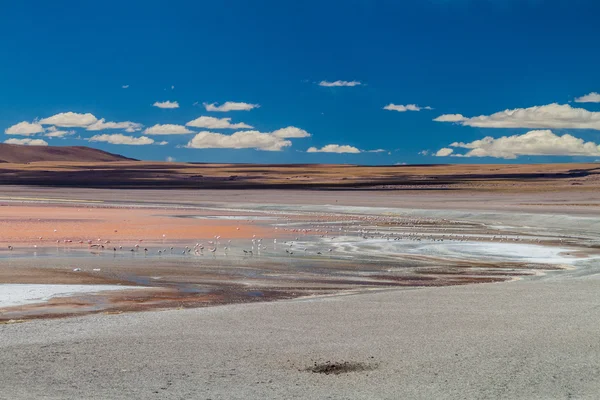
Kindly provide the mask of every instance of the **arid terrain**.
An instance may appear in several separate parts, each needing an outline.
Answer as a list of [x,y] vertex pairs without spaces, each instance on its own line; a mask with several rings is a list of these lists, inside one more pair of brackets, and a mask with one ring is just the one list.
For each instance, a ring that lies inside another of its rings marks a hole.
[[600,206],[598,164],[471,166],[395,166],[391,167],[212,165],[120,161],[103,163],[32,162],[28,164],[0,164],[0,181],[20,184],[0,186],[0,364],[12,366],[0,372],[5,397],[94,398],[307,398],[390,398],[405,397],[530,398],[535,394],[547,398],[591,398],[598,388],[600,351],[594,326],[599,317]]
[[[56,187],[120,188],[250,189],[365,189],[390,190],[445,189],[544,191],[553,191],[575,186],[580,190],[600,190],[600,163],[578,164],[484,165],[407,165],[385,166],[329,165],[310,164],[306,165],[216,164],[122,161],[123,157],[85,148],[68,148],[52,147],[50,154],[20,154],[18,158],[7,156],[15,152],[0,152],[0,175],[0,185],[32,185]],[[54,153],[66,152],[69,157],[61,158]]]
[[82,162],[80,163],[95,162],[132,161],[129,158],[89,147],[81,146],[66,146],[62,147],[56,146],[28,146],[0,143],[0,164],[4,163],[17,164],[26,164],[34,162],[49,162],[53,163],[74,162]]

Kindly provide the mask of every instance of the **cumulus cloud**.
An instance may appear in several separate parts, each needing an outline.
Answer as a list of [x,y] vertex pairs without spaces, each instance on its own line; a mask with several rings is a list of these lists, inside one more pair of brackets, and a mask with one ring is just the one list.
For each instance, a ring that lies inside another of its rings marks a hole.
[[96,135],[87,140],[91,142],[104,142],[112,144],[125,145],[149,145],[154,143],[154,140],[150,138],[144,136],[138,137],[127,136],[122,134],[103,134],[101,135]]
[[429,150],[423,150],[418,153],[419,155],[428,156],[431,154]]
[[414,111],[428,110],[432,110],[432,108],[428,106],[424,107],[420,107],[415,104],[401,105],[396,105],[392,103],[391,103],[382,108],[385,110],[395,111],[399,112]]
[[441,148],[443,149],[438,150],[435,155],[438,157],[445,157],[451,155],[454,151],[453,149],[449,148]]
[[462,114],[446,114],[438,117],[433,120],[433,121],[440,122],[460,122],[465,121],[469,118],[464,117]]
[[248,148],[252,149],[270,151],[280,151],[284,148],[292,145],[291,141],[275,136],[270,133],[266,133],[254,131],[241,131],[228,135],[206,131],[200,132],[186,145],[187,148],[204,149],[211,148],[244,149]]
[[165,162],[174,162],[177,160],[173,157],[169,156],[167,156],[165,160],[167,161]]
[[242,111],[249,111],[255,108],[259,108],[261,106],[258,104],[253,104],[242,102],[232,102],[228,101],[223,104],[219,106],[217,103],[202,103],[207,111],[214,112]]
[[75,130],[58,130],[56,127],[52,126],[48,128],[47,128],[46,132],[44,136],[46,137],[53,138],[62,138],[66,136],[75,134]]
[[211,129],[250,129],[254,127],[244,123],[237,123],[233,124],[230,122],[232,118],[218,118],[206,116],[202,116],[185,124],[187,126]]
[[574,101],[578,103],[600,103],[600,93],[594,92],[592,92],[588,94],[577,98],[576,97]]
[[123,129],[127,132],[133,132],[141,130],[143,126],[142,124],[129,121],[119,122],[106,122],[104,118],[103,118],[88,126],[86,129],[90,131],[96,131],[108,129]]
[[47,142],[41,139],[31,139],[27,138],[21,139],[16,139],[12,138],[7,140],[3,143],[10,144],[22,145],[33,146],[48,146]]
[[322,80],[324,81],[319,82],[319,86],[328,87],[351,87],[358,86],[362,84],[360,81],[345,81],[341,80],[333,81],[328,81]]
[[172,102],[170,101],[165,101],[163,102],[155,102],[153,105],[153,106],[164,109],[172,109],[179,108],[179,105],[177,101]]
[[123,85],[122,88],[125,89],[129,88],[129,85]]
[[15,135],[28,136],[33,135],[44,132],[42,125],[36,122],[31,123],[24,121],[14,125],[10,127],[5,130],[5,134],[10,135]]
[[560,136],[555,134],[550,130],[533,130],[521,135],[506,136],[498,138],[488,137],[468,143],[456,142],[451,144],[449,147],[470,149],[466,154],[455,154],[449,153],[447,148],[441,150],[435,155],[442,156],[446,156],[451,154],[458,157],[491,157],[509,159],[514,159],[521,155],[574,156],[600,156],[600,145],[593,142],[586,142],[581,139],[568,134]]
[[484,115],[470,118],[466,118],[459,114],[449,115],[443,115],[433,120],[440,122],[456,122],[464,126],[468,126],[486,128],[532,128],[581,129],[591,129],[600,130],[600,112],[592,112],[579,108],[574,108],[569,105],[561,105],[555,103],[543,106],[537,106],[526,108],[520,108],[502,111],[488,116]]
[[167,141],[166,141],[162,141],[155,144],[162,146],[169,144],[168,143]]
[[305,130],[292,126],[287,126],[289,127],[279,129],[270,133],[273,135],[280,138],[304,138],[309,137],[312,135]]
[[47,125],[52,125],[62,127],[86,127],[95,123],[97,119],[93,114],[89,113],[82,114],[78,113],[70,112],[66,112],[64,113],[60,113],[44,119],[40,120],[38,124]]
[[148,128],[143,131],[144,134],[155,135],[169,135],[184,134],[195,133],[182,125],[170,124],[157,124],[153,126]]
[[328,153],[362,153],[359,149],[355,147],[347,145],[329,144],[319,149],[315,147],[311,147],[306,151],[309,153],[315,153],[319,152]]

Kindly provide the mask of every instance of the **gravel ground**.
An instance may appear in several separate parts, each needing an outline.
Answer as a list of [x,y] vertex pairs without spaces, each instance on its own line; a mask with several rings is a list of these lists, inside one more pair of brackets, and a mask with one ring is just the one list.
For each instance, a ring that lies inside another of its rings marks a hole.
[[[0,399],[217,399],[282,398],[470,399],[504,398],[509,399],[596,399],[600,390],[600,275],[580,278],[571,277],[534,281],[390,291],[355,295],[196,309],[109,315],[95,315],[77,318],[35,321],[0,326]],[[336,374],[321,374],[306,369],[327,362],[350,366],[357,364],[358,371]]]

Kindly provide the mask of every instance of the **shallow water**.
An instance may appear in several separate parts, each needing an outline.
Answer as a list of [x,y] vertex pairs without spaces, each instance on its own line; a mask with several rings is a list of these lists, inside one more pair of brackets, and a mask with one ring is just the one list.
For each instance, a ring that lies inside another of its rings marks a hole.
[[[365,207],[236,205],[222,208],[201,208],[198,214],[189,212],[173,218],[242,220],[277,229],[273,237],[239,240],[201,238],[189,242],[160,240],[135,247],[135,242],[114,242],[101,249],[90,249],[87,244],[59,244],[55,246],[33,248],[24,246],[0,253],[0,267],[14,272],[34,270],[43,278],[44,274],[72,279],[75,273],[82,280],[114,282],[129,286],[156,287],[175,291],[189,305],[251,301],[399,287],[441,286],[482,282],[497,282],[515,278],[539,277],[548,273],[554,280],[561,275],[560,268],[575,268],[580,276],[597,270],[599,232],[588,229],[598,225],[598,218],[586,218],[576,231],[571,225],[576,221],[537,215],[526,216],[503,213],[471,213],[448,211],[428,211]],[[168,295],[168,302],[143,298],[136,301],[158,307],[173,304],[173,295]],[[95,301],[94,311],[104,302]],[[563,276],[574,276],[571,271]]]

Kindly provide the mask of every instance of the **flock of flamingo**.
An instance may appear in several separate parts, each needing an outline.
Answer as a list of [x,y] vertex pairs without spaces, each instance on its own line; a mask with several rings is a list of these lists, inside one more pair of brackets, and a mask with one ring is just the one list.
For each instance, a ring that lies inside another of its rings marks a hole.
[[[410,240],[416,241],[482,241],[516,242],[526,240],[518,235],[470,234],[465,232],[465,223],[443,219],[437,220],[422,218],[406,218],[395,216],[375,216],[328,214],[319,214],[304,228],[282,228],[284,238],[293,234],[323,238],[330,241],[331,247],[323,244],[315,250],[309,250],[309,246],[297,246],[299,239],[284,241],[280,248],[285,249],[285,254],[291,256],[298,252],[309,254],[321,255],[334,252],[336,237],[345,238],[350,236],[368,241],[374,239],[392,241]],[[177,249],[173,246],[157,248],[155,243],[152,250],[147,246],[142,246],[144,239],[138,239],[136,244],[124,250],[132,253],[142,252],[146,255],[153,253],[158,255],[175,254],[202,256],[206,252],[215,255],[219,253],[228,255],[232,245],[231,239],[226,241],[219,235],[215,235],[205,244],[199,241],[193,245],[186,245]],[[56,239],[56,244],[68,245],[74,243],[87,245],[89,249],[98,251],[111,250],[115,253],[124,251],[123,245],[113,245],[110,240],[99,238],[95,240]],[[248,247],[242,246],[240,254],[247,256],[260,255],[268,250],[265,239],[253,236]],[[278,243],[275,237],[272,248],[276,252]],[[529,238],[533,242],[540,242],[540,238]],[[166,239],[166,234],[162,234],[162,245]],[[481,232],[481,227],[470,227]],[[335,235],[329,232],[337,228]],[[8,249],[12,251],[14,247],[9,244]],[[54,234],[58,234],[58,229],[54,229]],[[37,240],[44,241],[41,235]],[[275,230],[280,230],[276,225]],[[34,248],[39,247],[35,243]]]

